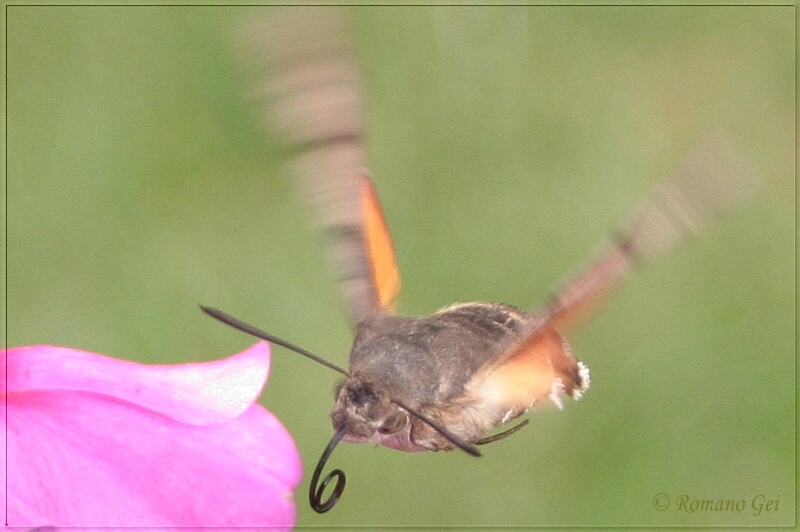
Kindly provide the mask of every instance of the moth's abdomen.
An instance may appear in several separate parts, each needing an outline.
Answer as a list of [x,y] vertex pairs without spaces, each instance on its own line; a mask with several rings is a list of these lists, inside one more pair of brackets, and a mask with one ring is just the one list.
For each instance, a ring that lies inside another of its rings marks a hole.
[[[524,336],[505,351],[496,355],[499,360],[490,362],[484,367],[475,372],[470,380],[464,386],[462,396],[441,408],[431,412],[442,425],[466,441],[473,443],[483,439],[494,428],[512,420],[539,404],[554,404],[561,409],[563,395],[578,399],[590,385],[588,368],[574,357],[565,339],[553,328],[544,328],[530,336]],[[436,450],[453,448],[449,442],[427,426],[417,423],[412,430],[412,440],[427,448]]]

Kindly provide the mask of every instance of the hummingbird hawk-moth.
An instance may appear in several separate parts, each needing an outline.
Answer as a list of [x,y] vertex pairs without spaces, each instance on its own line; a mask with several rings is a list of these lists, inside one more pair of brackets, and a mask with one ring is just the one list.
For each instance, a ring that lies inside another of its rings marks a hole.
[[[563,397],[578,399],[590,387],[590,371],[575,356],[560,331],[603,299],[628,273],[634,263],[644,263],[670,247],[684,233],[695,232],[711,213],[735,197],[733,151],[718,140],[702,144],[655,193],[590,266],[563,286],[549,303],[529,312],[508,304],[476,302],[453,304],[424,317],[399,316],[392,309],[401,284],[388,227],[374,186],[365,169],[363,100],[355,51],[339,12],[322,7],[288,8],[276,23],[274,9],[270,21],[253,24],[245,48],[255,70],[269,69],[254,93],[268,97],[264,109],[266,123],[289,144],[288,165],[311,199],[356,332],[347,370],[218,310],[202,307],[205,312],[241,330],[303,354],[345,375],[336,390],[332,420],[335,433],[313,473],[309,494],[311,505],[318,512],[328,511],[344,492],[344,473],[336,468],[319,483],[322,468],[339,440],[352,443],[372,442],[402,451],[437,451],[458,448],[479,457],[478,445],[492,442],[516,432],[527,420],[491,436],[492,430],[520,417],[537,404],[552,403],[561,409]],[[335,478],[336,485],[329,499],[323,500],[324,488]]]

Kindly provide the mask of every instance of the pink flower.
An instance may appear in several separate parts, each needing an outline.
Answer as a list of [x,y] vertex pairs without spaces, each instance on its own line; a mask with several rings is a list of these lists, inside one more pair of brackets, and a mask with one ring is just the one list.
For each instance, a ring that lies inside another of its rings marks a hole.
[[87,527],[199,527],[203,526],[292,527],[297,514],[292,492],[300,481],[301,465],[296,446],[287,431],[272,414],[255,402],[268,376],[270,357],[269,345],[262,341],[242,353],[216,362],[163,366],[145,365],[61,347],[39,346],[8,349],[4,380],[7,402],[2,415],[7,424],[7,438],[0,445],[7,454],[7,483],[2,504],[10,527],[70,526]]

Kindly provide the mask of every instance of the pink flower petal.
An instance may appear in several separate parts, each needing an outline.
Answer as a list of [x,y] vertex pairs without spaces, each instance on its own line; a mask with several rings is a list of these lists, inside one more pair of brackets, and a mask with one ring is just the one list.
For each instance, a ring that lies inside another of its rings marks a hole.
[[[242,389],[254,388],[250,376],[236,377],[234,367],[240,363],[244,373],[258,372],[255,368],[262,367],[262,382],[254,386],[259,391],[268,366],[268,349],[261,343],[239,355],[217,362],[176,366],[145,366],[62,348],[36,347],[9,350],[7,409],[7,450],[7,474],[8,522],[11,527],[38,526],[169,527],[234,526],[291,528],[296,518],[293,491],[302,476],[298,452],[288,432],[272,414],[257,404],[231,408],[230,404],[241,403]],[[44,378],[31,375],[47,360],[59,362],[65,376]],[[106,373],[114,382],[124,373],[121,368],[132,369],[123,392],[107,393],[111,387],[102,377]],[[184,395],[205,385],[216,391],[195,400]],[[80,371],[77,361],[87,362],[91,369]],[[214,414],[202,415],[202,406],[208,406]],[[228,400],[228,382],[235,400]],[[188,409],[180,404],[184,399],[192,405]],[[239,416],[230,415],[236,409],[244,410]],[[215,423],[199,425],[197,419]],[[224,406],[214,406],[214,397]]]
[[15,348],[7,350],[8,391],[59,390],[90,391],[131,402],[181,421],[202,425],[228,420],[240,414],[258,398],[268,375],[270,360],[269,343],[259,342],[242,353],[214,362],[173,365],[145,365],[63,347],[37,346]]

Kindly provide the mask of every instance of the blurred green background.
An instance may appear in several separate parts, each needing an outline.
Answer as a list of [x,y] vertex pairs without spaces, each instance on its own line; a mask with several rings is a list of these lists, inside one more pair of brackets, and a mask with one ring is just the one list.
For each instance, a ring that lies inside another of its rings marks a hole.
[[[713,230],[640,272],[586,326],[570,335],[575,351],[592,369],[593,387],[582,401],[531,415],[532,424],[513,437],[488,447],[480,460],[459,452],[410,454],[367,446],[341,445],[329,465],[347,471],[349,483],[342,502],[325,517],[312,513],[306,501],[309,473],[331,434],[329,415],[336,374],[278,348],[263,403],[291,430],[303,455],[307,477],[298,490],[299,525],[787,525],[795,516],[794,209],[794,22],[793,7],[730,7],[374,7],[352,9],[369,90],[369,158],[393,233],[404,282],[400,311],[422,315],[454,301],[489,300],[533,307],[625,220],[640,199],[712,128],[726,129],[758,171],[761,187],[746,206],[720,217]],[[246,78],[233,50],[239,25],[255,8],[183,7],[13,7],[7,12],[7,344],[59,344],[133,360],[168,363],[215,359],[240,351],[253,340],[200,314],[198,302],[218,307],[341,364],[345,365],[352,334],[302,199],[280,169],[278,144],[261,130],[258,116],[245,96]],[[653,500],[660,493],[675,498],[745,500],[746,508],[733,512],[655,510]],[[778,510],[755,515],[750,503],[758,495],[780,500]]]

